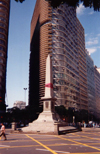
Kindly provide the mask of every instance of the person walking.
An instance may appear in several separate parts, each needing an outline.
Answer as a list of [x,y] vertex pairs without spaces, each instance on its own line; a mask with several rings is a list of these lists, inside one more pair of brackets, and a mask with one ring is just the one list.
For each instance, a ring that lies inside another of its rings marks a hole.
[[3,123],[1,123],[1,132],[0,137],[3,136],[5,141],[6,140],[7,140],[5,132],[5,127]]

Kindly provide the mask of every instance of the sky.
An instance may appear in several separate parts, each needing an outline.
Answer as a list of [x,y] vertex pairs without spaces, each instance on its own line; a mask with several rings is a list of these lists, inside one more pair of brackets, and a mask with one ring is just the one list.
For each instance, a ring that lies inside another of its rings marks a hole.
[[[29,79],[29,65],[30,45],[30,26],[31,20],[35,5],[36,0],[26,0],[22,3],[18,3],[13,0],[11,0],[10,19],[9,28],[8,47],[7,71],[6,88],[6,97],[5,101],[9,108],[13,107],[14,102],[17,101],[26,101],[26,105],[28,105],[28,99]],[[94,66],[95,65],[100,68],[100,12],[95,11],[91,8],[85,8],[81,3],[80,5],[77,9],[77,16],[82,25],[84,29],[85,35],[85,44],[94,62]],[[27,87],[27,90],[22,89]]]

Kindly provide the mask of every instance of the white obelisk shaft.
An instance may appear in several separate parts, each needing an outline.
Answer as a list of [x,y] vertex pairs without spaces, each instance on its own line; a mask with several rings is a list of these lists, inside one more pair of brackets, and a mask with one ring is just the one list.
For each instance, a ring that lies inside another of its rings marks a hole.
[[45,98],[52,98],[53,96],[53,85],[52,74],[52,70],[51,57],[49,53],[48,56],[46,60],[46,73],[45,86]]

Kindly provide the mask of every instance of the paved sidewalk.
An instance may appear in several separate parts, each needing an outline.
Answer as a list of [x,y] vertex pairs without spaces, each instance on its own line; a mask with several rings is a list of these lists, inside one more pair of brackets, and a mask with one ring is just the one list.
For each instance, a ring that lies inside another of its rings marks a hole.
[[[71,126],[62,126],[64,127],[60,126],[59,129],[59,134],[63,134],[64,132],[64,134],[74,132],[79,130],[75,127]],[[13,131],[10,127],[10,129],[6,129],[6,134],[9,133],[20,133],[25,134],[23,132],[19,131],[21,128],[17,128],[17,129]],[[33,132],[33,134],[34,134],[34,133]]]
[[82,131],[87,132],[96,132],[94,131],[99,132],[100,130],[99,126],[98,129],[96,126],[95,128],[91,127],[85,127],[87,128],[82,127]]
[[77,128],[73,126],[65,126],[63,127],[59,127],[59,131],[66,130],[76,130]]

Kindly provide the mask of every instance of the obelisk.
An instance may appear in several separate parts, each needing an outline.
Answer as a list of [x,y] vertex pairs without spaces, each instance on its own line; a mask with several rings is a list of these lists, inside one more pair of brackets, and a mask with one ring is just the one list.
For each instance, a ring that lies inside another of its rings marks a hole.
[[60,119],[58,115],[55,111],[54,103],[55,103],[56,98],[53,97],[53,83],[52,72],[52,68],[51,57],[49,53],[46,60],[46,70],[45,87],[45,95],[42,99],[41,97],[41,101],[43,101],[43,112],[39,115],[38,119],[29,124],[29,126],[22,128],[22,131],[25,132],[42,133],[45,133],[58,134],[58,124]]
[[46,111],[49,112],[55,112],[54,105],[56,98],[53,97],[53,85],[52,70],[52,66],[51,57],[49,53],[48,56],[46,60],[46,70],[45,85],[45,95],[42,99],[41,97],[41,101],[44,101],[43,106],[43,111],[46,112]]

